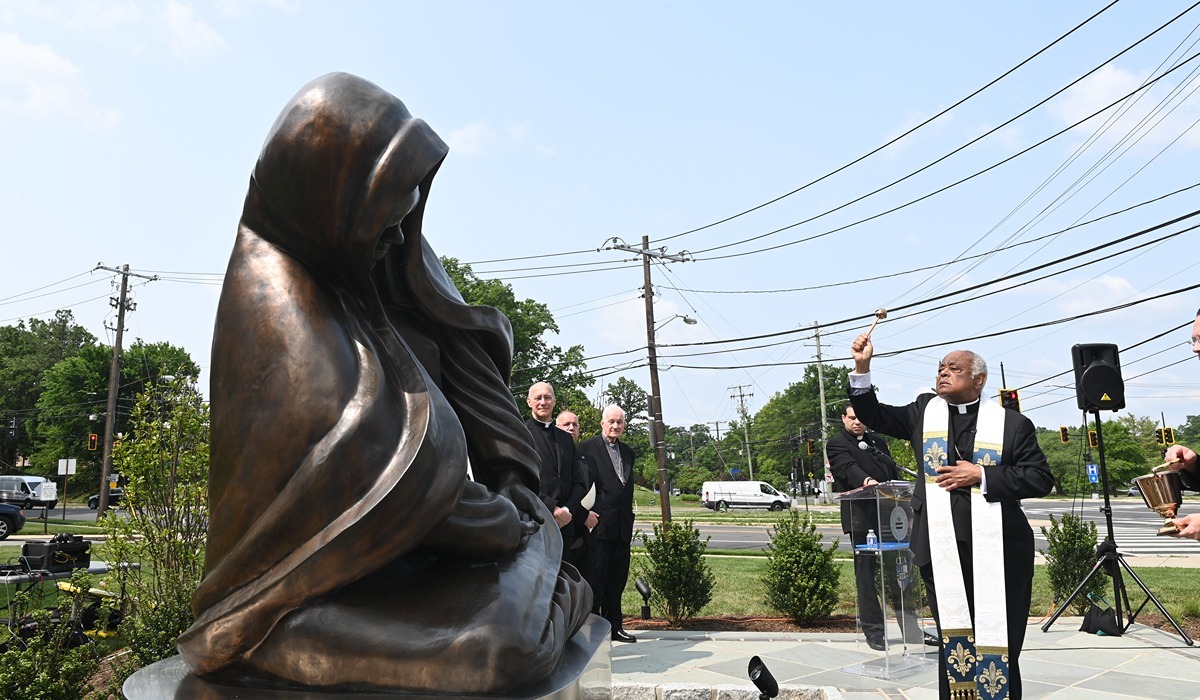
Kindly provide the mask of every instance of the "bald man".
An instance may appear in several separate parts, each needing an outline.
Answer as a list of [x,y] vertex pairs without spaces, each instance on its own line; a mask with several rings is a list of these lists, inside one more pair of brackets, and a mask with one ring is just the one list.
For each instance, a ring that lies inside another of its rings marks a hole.
[[[988,683],[996,670],[1008,676],[1008,698],[1020,700],[1022,692],[1019,658],[1026,631],[1032,591],[1034,545],[1033,532],[1021,508],[1021,499],[1046,496],[1053,488],[1053,477],[1030,419],[982,396],[987,377],[986,361],[976,353],[965,350],[952,351],[940,361],[935,377],[935,393],[922,394],[904,407],[880,403],[871,385],[872,341],[863,333],[850,344],[856,370],[850,373],[850,401],[857,417],[880,433],[912,442],[917,464],[925,468],[912,497],[914,516],[911,538],[914,562],[919,568],[940,633],[943,669],[939,674],[939,698],[949,700],[953,692],[965,695]],[[964,664],[962,649],[972,644],[978,656]],[[987,568],[976,572],[976,554]]]
[[599,514],[598,524],[594,532],[596,540],[595,564],[591,581],[594,593],[593,612],[607,619],[611,626],[611,640],[630,643],[638,640],[623,630],[622,593],[626,585],[630,566],[630,552],[635,516],[633,509],[634,478],[633,471],[636,456],[631,448],[620,440],[626,425],[625,411],[618,406],[610,405],[603,410],[600,435],[580,443],[578,451],[590,456],[598,472],[596,509]]
[[[597,477],[595,464],[590,455],[577,451],[576,463],[584,483],[585,497],[590,491],[594,497],[587,508],[581,503],[576,510],[572,510],[572,520],[571,527],[574,541],[564,553],[564,560],[575,566],[586,581],[591,585],[593,578],[595,538],[592,533],[598,522],[598,515],[595,494]],[[572,440],[577,443],[580,431],[578,415],[570,411],[561,411],[556,418],[557,427],[571,436]]]

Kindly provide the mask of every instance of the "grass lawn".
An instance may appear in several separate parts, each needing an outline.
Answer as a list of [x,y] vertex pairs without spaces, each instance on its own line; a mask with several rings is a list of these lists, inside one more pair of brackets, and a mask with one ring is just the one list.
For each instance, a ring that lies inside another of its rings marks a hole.
[[[699,613],[702,617],[728,615],[764,617],[778,617],[779,613],[768,608],[764,602],[765,594],[762,579],[766,571],[767,559],[763,556],[707,556],[706,560],[716,579],[712,601]],[[1200,593],[1196,589],[1196,569],[1156,567],[1135,569],[1139,577],[1177,620],[1200,617]],[[851,560],[842,559],[837,562],[839,569],[838,601],[833,611],[834,615],[853,615],[855,611],[854,577]],[[1044,565],[1036,565],[1030,616],[1043,616],[1051,614],[1053,601]],[[648,561],[635,551],[633,568],[622,600],[623,610],[628,614],[636,614],[643,603],[634,586],[638,562]],[[1146,597],[1135,582],[1123,575],[1130,601],[1135,610]],[[1113,595],[1111,579],[1106,579],[1104,597],[1112,603]],[[1158,613],[1152,602],[1147,604],[1142,613]],[[1075,611],[1067,611],[1066,615],[1075,615]]]

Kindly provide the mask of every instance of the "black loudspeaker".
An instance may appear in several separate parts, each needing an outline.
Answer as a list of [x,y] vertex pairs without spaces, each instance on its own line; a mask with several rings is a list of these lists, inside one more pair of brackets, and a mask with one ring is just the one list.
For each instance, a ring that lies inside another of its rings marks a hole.
[[1112,344],[1077,344],[1072,347],[1072,357],[1075,375],[1077,402],[1080,409],[1086,411],[1109,410],[1116,411],[1125,407],[1124,388],[1120,367],[1117,346]]

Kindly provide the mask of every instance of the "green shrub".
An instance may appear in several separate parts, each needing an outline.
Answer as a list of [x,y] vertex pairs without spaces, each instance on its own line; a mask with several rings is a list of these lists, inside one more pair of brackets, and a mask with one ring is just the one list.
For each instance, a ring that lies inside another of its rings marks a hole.
[[682,494],[679,498],[680,501],[685,502],[699,502],[700,496],[696,494]]
[[67,613],[57,615],[50,609],[32,609],[27,593],[18,594],[12,603],[14,616],[19,619],[30,619],[40,633],[25,641],[10,636],[6,641],[8,648],[0,656],[0,698],[20,698],[24,700],[77,700],[83,697],[99,664],[99,655],[94,645],[83,633],[77,617],[87,602],[87,592],[91,585],[91,579],[85,570],[79,569],[72,576],[73,589],[58,596],[58,611]]
[[772,608],[788,616],[797,624],[806,624],[815,619],[828,616],[836,605],[840,571],[835,562],[836,540],[827,548],[821,546],[822,535],[817,533],[814,521],[807,514],[794,510],[787,513],[774,527],[768,553],[767,571],[762,580],[766,589],[766,603]]
[[132,415],[132,432],[114,452],[114,465],[126,480],[123,517],[106,515],[100,522],[108,536],[102,551],[107,560],[140,563],[139,569],[120,569],[111,576],[124,593],[124,621],[120,629],[129,649],[112,664],[112,687],[100,690],[117,699],[120,682],[138,669],[175,654],[175,639],[194,622],[189,600],[202,578],[207,530],[208,409],[190,377],[183,377],[156,383],[139,395]]
[[643,542],[647,556],[638,559],[635,569],[652,588],[651,606],[673,625],[695,616],[711,600],[715,579],[704,557],[709,537],[702,538],[690,519],[681,524],[671,522],[653,525],[654,538],[639,530],[638,536]]
[[[1065,513],[1058,519],[1050,514],[1050,527],[1041,526],[1040,530],[1048,542],[1048,550],[1039,550],[1046,557],[1046,568],[1055,605],[1066,599],[1091,571],[1096,561],[1097,529],[1094,523],[1083,520],[1081,516]],[[1092,577],[1088,585],[1071,603],[1076,613],[1081,615],[1085,613],[1089,604],[1087,593],[1100,593],[1107,578],[1103,576]]]

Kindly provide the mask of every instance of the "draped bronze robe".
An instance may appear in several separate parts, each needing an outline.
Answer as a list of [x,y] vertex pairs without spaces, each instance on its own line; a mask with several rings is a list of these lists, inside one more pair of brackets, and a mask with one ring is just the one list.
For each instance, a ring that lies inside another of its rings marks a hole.
[[[205,576],[192,601],[197,620],[177,644],[194,673],[232,683],[449,692],[501,692],[540,680],[551,672],[590,609],[590,591],[570,565],[561,566],[561,541],[554,527],[535,528],[529,518],[554,521],[537,499],[538,459],[506,383],[511,367],[511,327],[496,309],[465,304],[422,234],[422,218],[432,179],[448,149],[435,133],[393,96],[357,76],[335,73],[317,79],[298,92],[276,121],[255,166],[218,308],[212,358],[210,516]],[[384,232],[398,225],[403,238],[381,256]],[[410,212],[398,204],[416,189],[421,200]]]

